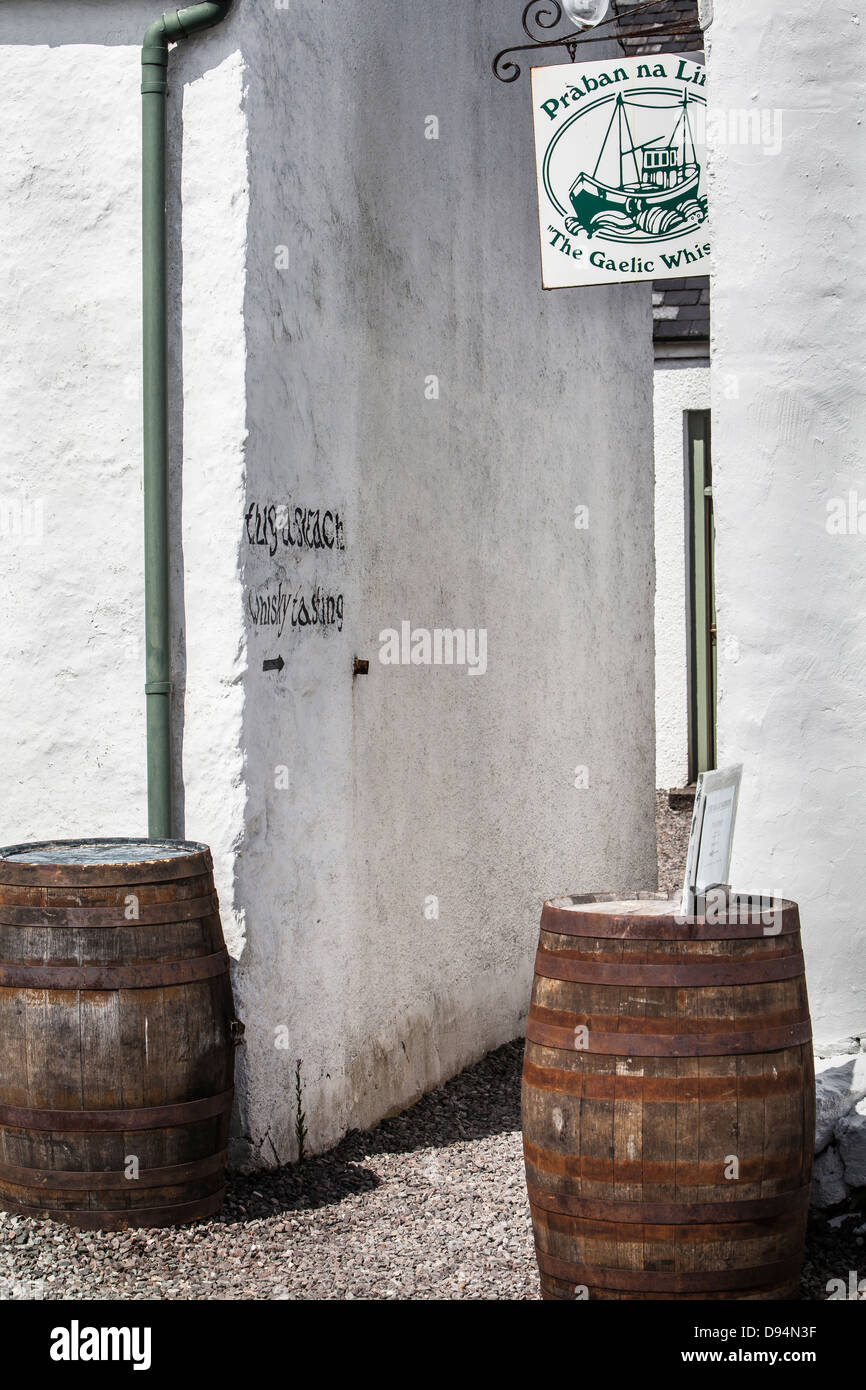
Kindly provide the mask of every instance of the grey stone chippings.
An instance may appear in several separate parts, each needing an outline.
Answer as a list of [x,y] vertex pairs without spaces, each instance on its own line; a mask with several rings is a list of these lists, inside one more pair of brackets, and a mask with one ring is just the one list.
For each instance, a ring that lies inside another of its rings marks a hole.
[[658,851],[659,889],[665,892],[683,888],[685,869],[692,818],[692,810],[682,811],[671,809],[668,800],[668,792],[659,790],[656,795],[656,820]]

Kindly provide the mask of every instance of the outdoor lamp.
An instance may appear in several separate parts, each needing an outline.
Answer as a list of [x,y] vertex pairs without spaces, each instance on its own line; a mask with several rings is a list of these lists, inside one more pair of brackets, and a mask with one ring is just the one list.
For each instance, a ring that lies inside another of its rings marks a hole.
[[568,19],[581,28],[592,27],[600,23],[608,13],[610,5],[608,0],[562,0],[562,7]]

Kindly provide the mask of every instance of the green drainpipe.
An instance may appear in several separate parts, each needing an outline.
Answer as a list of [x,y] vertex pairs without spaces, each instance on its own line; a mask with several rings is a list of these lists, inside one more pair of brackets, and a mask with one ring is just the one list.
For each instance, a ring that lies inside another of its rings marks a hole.
[[146,704],[149,837],[170,838],[172,834],[172,789],[168,510],[168,435],[166,191],[166,99],[169,44],[221,22],[231,7],[231,0],[220,3],[199,3],[164,15],[147,28],[142,51],[142,106],[143,128],[142,167],[143,342],[143,476],[145,549]]

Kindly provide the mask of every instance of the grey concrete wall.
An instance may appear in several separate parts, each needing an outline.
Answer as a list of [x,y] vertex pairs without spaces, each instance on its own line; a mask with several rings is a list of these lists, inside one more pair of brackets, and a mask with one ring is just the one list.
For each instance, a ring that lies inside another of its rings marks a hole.
[[[240,2],[226,25],[172,57],[172,245],[183,276],[173,296],[175,572],[175,640],[179,831],[212,843],[247,1046],[241,1051],[235,1160],[268,1165],[294,1156],[294,1061],[302,1059],[310,1143],[316,1149],[402,1105],[522,1028],[542,898],[569,889],[631,888],[654,883],[652,368],[649,287],[541,292],[528,79],[509,89],[489,72],[492,54],[520,31],[511,3],[410,5],[384,0],[353,10],[294,0],[289,10]],[[22,398],[4,451],[12,498],[35,487],[48,517],[41,546],[4,545],[0,589],[6,595],[0,718],[15,761],[3,815],[4,838],[142,830],[144,822],[138,377],[137,45],[150,8],[118,3],[3,5],[4,126],[17,140],[8,210],[14,234],[2,381]],[[402,625],[487,631],[487,670],[381,664],[379,633]],[[300,508],[310,544],[290,545],[267,529],[268,507]],[[313,512],[340,516],[344,548],[316,540]],[[40,390],[46,341],[62,365],[62,393]],[[98,128],[77,97],[94,64],[99,67]],[[334,623],[294,625],[315,599],[333,600]],[[31,246],[46,226],[53,252],[37,260]],[[264,621],[271,598],[284,618],[283,630]],[[71,262],[87,267],[74,291],[66,279]],[[589,529],[575,529],[575,507],[589,507]],[[370,661],[369,675],[352,679],[354,657]],[[425,139],[428,116],[439,118],[439,140]]]
[[[413,1097],[523,1027],[540,901],[557,886],[653,883],[651,330],[648,287],[541,292],[528,83],[506,88],[491,77],[490,58],[518,29],[512,4],[407,6],[394,0],[351,13],[298,3],[283,17],[259,11],[248,59],[252,218],[247,312],[249,407],[248,493],[346,508],[346,554],[288,559],[287,578],[345,593],[344,632],[298,631],[284,644],[290,664],[277,682],[259,670],[268,635],[250,628],[245,731],[249,797],[238,892],[247,909],[247,942],[239,973],[245,1012],[257,1018],[250,1046],[250,1134],[282,1156],[292,1151],[291,1110],[272,1107],[296,1054],[304,1058],[314,1133],[324,1141]],[[488,673],[379,664],[379,633],[409,620],[419,627],[487,628]],[[289,791],[274,789],[274,762],[289,762]],[[289,1055],[272,1045],[280,1023],[295,1041]],[[274,246],[289,247],[289,270],[274,272]],[[575,506],[590,506],[590,530],[575,530]],[[247,584],[269,572],[262,557],[247,564]],[[370,675],[352,681],[353,656],[370,660]],[[588,766],[589,789],[574,788],[576,767]],[[439,920],[424,918],[427,898],[438,898]],[[439,140],[425,139],[428,116],[439,120]],[[437,376],[439,400],[425,398],[425,381]]]

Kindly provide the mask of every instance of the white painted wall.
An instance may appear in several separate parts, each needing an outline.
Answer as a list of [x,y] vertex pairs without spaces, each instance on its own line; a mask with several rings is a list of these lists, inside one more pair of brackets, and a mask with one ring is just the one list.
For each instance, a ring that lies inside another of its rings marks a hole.
[[689,600],[686,429],[686,412],[710,409],[710,375],[708,367],[658,368],[655,373],[654,402],[655,493],[655,562],[656,566],[655,635],[656,787],[667,790],[687,785],[689,769],[689,699],[688,646]]
[[[0,108],[9,137],[3,162],[2,227],[6,272],[0,279],[5,334],[1,372],[0,597],[4,657],[0,667],[0,702],[7,781],[0,809],[3,842],[50,836],[147,833],[144,750],[140,332],[140,36],[155,14],[152,5],[38,3],[4,5],[0,30]],[[178,812],[187,834],[213,846],[223,903],[232,903],[232,851],[243,832],[243,652],[237,515],[243,508],[246,419],[244,305],[248,202],[244,67],[236,35],[215,31],[173,59],[170,220],[175,244],[183,237],[183,278],[174,286],[171,343],[176,385],[173,418],[173,491],[182,526],[174,526],[173,670]],[[16,520],[42,515],[40,534],[16,535]],[[230,945],[239,947],[239,924],[230,911],[224,920]]]
[[[514,32],[514,6],[378,2],[359,12],[297,0],[288,11],[242,4],[225,25],[172,57],[172,228],[184,275],[174,300],[173,347],[184,407],[175,409],[175,641],[179,830],[212,843],[247,1046],[241,1052],[235,1160],[261,1166],[294,1156],[294,1058],[303,1058],[307,1122],[314,1149],[401,1106],[522,1028],[542,898],[565,889],[648,886],[654,882],[653,596],[650,288],[540,292],[528,83],[507,89],[489,74],[490,57]],[[32,546],[7,535],[0,550],[0,715],[6,752],[2,839],[144,831],[138,327],[138,42],[153,9],[135,3],[3,5],[1,112],[12,154],[2,165],[4,217],[3,496],[44,499],[45,533]],[[408,618],[414,625],[486,628],[488,673],[380,665],[378,634]],[[246,541],[246,507],[285,500],[341,512],[346,550],[269,552]],[[287,629],[281,637],[252,618],[249,602],[277,587],[343,595],[343,630]],[[589,531],[574,529],[576,506],[590,506]],[[370,675],[352,680],[353,657],[370,660]],[[440,118],[440,139],[424,140],[429,114]],[[281,654],[285,671],[263,673],[262,660]],[[439,400],[425,398],[425,379],[437,375]],[[439,920],[424,918],[425,899],[436,895]],[[587,767],[588,789],[574,788],[576,767]]]
[[710,63],[714,104],[732,109],[761,107],[783,111],[782,151],[769,158],[761,149],[715,142],[711,160],[715,261],[713,284],[713,414],[718,620],[720,633],[720,763],[742,760],[746,766],[734,864],[735,881],[743,890],[781,890],[801,903],[815,1031],[819,1043],[862,1033],[866,1022],[866,858],[862,845],[866,811],[866,534],[828,535],[828,504],[853,490],[866,500],[866,403],[862,343],[866,321],[866,156],[861,119],[866,97],[866,31],[856,6],[831,0],[817,13],[809,0],[715,0]]

